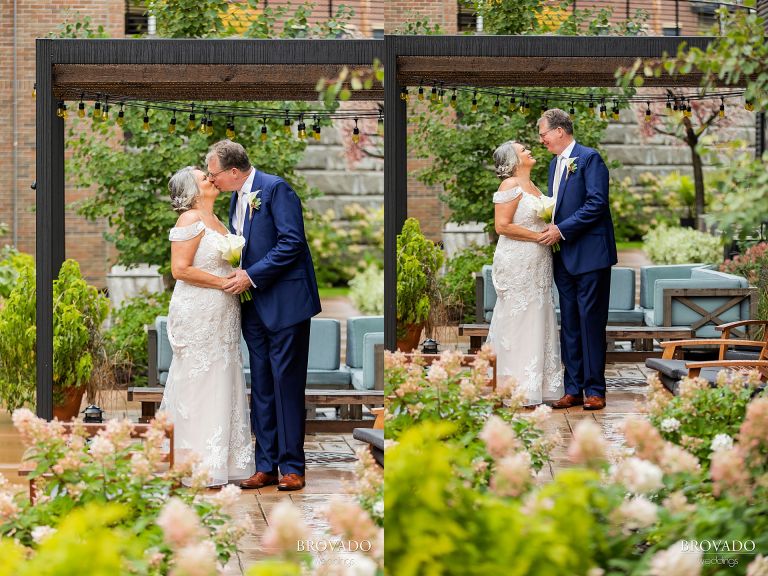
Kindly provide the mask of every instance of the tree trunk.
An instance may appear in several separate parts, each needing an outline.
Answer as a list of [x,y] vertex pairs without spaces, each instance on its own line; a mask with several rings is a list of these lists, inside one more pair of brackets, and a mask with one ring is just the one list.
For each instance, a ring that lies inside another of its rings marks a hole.
[[697,151],[698,137],[689,118],[683,117],[683,123],[685,128],[686,136],[685,140],[691,151],[692,163],[695,192],[695,213],[696,227],[701,231],[706,231],[706,224],[704,220],[705,206],[704,181],[701,155]]

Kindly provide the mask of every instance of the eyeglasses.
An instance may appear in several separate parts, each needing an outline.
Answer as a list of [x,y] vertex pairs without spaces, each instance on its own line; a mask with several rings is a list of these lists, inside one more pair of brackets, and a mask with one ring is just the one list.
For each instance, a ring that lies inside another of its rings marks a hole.
[[552,128],[542,133],[539,133],[539,137],[542,138],[548,134],[550,132],[557,129],[557,127],[553,128]]
[[214,178],[220,174],[226,171],[227,171],[227,169],[223,169],[217,172],[211,173],[210,172],[206,173],[206,179],[210,179]]

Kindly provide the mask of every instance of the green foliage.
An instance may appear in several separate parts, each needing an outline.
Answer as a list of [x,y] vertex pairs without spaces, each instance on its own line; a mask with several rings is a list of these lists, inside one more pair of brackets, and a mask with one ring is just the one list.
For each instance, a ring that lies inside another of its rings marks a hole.
[[384,312],[384,272],[378,265],[373,263],[368,265],[360,272],[352,278],[349,282],[350,289],[349,296],[356,308],[364,314],[375,315],[382,315]]
[[5,246],[0,252],[0,298],[8,298],[14,286],[15,286],[21,270],[28,266],[34,266],[34,259],[31,255],[17,251],[16,249],[10,246]]
[[444,31],[439,24],[432,24],[428,18],[419,13],[411,11],[405,11],[405,21],[401,27],[396,27],[391,33],[401,35],[443,35]]
[[678,264],[695,262],[711,264],[719,264],[723,258],[723,243],[721,238],[694,229],[673,227],[664,224],[648,232],[644,237],[643,249],[654,264]]
[[[582,470],[563,471],[531,501],[524,512],[518,502],[475,491],[468,487],[455,472],[467,463],[462,451],[450,438],[453,433],[451,423],[430,423],[419,424],[407,431],[396,445],[387,451],[385,473],[386,542],[385,565],[388,573],[406,576],[427,574],[456,575],[502,574],[519,575],[586,574],[589,569],[612,555],[629,555],[633,543],[639,540],[638,536],[609,540],[606,536],[605,521],[610,510],[621,501],[622,495],[617,489],[601,489],[598,473]],[[577,546],[574,542],[590,543]]]
[[373,263],[383,262],[384,229],[383,224],[383,209],[373,210],[366,209],[356,203],[344,207],[344,224],[340,226],[337,221],[337,215],[331,208],[323,213],[311,210],[305,210],[305,231],[312,253],[318,284],[325,287],[345,285],[358,271]]
[[405,326],[426,323],[431,307],[431,299],[437,292],[437,273],[443,262],[443,255],[439,247],[421,233],[419,222],[416,218],[408,218],[403,225],[402,231],[397,237],[397,320],[399,333]]
[[160,292],[162,293],[145,294],[132,298],[123,303],[121,307],[112,314],[112,325],[105,335],[105,344],[108,355],[120,376],[118,382],[135,386],[142,386],[147,384],[148,372],[148,339],[145,325],[153,325],[156,317],[162,315],[167,315],[171,296],[171,292]]
[[256,12],[256,17],[251,20],[248,28],[243,35],[249,38],[331,38],[341,37],[349,32],[349,23],[354,14],[354,10],[343,4],[338,5],[332,18],[313,23],[309,22],[317,4],[311,2],[305,2],[294,8],[291,4],[274,7],[264,4],[263,0],[247,0],[248,6]]
[[[476,13],[483,21],[483,32],[488,34],[505,35],[517,35],[543,32],[542,15],[547,8],[546,3],[542,0],[462,0],[462,4],[472,7]],[[566,1],[558,8],[562,9],[568,5]]]
[[720,172],[711,179],[713,187],[717,191],[711,204],[709,220],[717,224],[719,228],[739,237],[754,236],[755,232],[768,217],[768,171],[766,167],[768,155],[764,155],[762,159],[755,159],[749,154],[743,153],[729,159],[723,166]]
[[757,319],[768,320],[768,243],[762,242],[749,248],[743,253],[725,261],[719,268],[723,271],[743,276],[748,279],[750,284],[758,287],[758,308]]
[[475,317],[475,274],[481,272],[483,264],[492,264],[495,245],[478,246],[473,244],[462,250],[446,261],[446,272],[440,279],[440,290],[445,306],[456,311],[456,315],[464,322],[473,322]]
[[[53,320],[54,330],[53,345],[54,349],[53,380],[54,402],[61,402],[64,387],[85,387],[90,380],[100,341],[100,327],[108,313],[109,306],[107,298],[83,280],[78,263],[73,260],[66,260],[62,266],[58,277],[53,284]],[[35,269],[30,257],[20,266],[17,282],[4,306],[0,311],[0,396],[9,412],[20,406],[34,403],[36,388],[36,298]]]
[[57,31],[49,34],[49,37],[62,38],[107,38],[108,36],[103,25],[99,25],[94,31],[91,25],[91,16],[83,16],[78,12],[67,13],[64,21],[58,27]]
[[224,31],[225,27],[222,21],[222,15],[226,13],[229,4],[228,0],[146,0],[146,5],[150,13],[156,16],[157,28],[157,34],[162,37],[177,38],[203,38],[216,37]]
[[663,438],[674,443],[682,446],[695,455],[704,466],[708,466],[712,451],[712,441],[717,435],[724,434],[735,440],[746,413],[747,406],[753,397],[754,390],[752,386],[745,385],[741,376],[728,376],[725,371],[718,376],[717,386],[713,387],[708,386],[697,388],[695,392],[678,395],[666,402],[662,410],[653,412],[650,416],[650,421],[660,432]]
[[99,504],[93,503],[74,511],[63,519],[56,532],[43,540],[31,558],[26,559],[22,548],[8,538],[0,539],[0,553],[3,559],[0,576],[55,576],[82,573],[87,564],[87,574],[95,576],[111,576],[127,572],[131,565],[142,565],[145,543],[143,539],[116,525],[125,518],[128,512],[127,507],[116,504]]

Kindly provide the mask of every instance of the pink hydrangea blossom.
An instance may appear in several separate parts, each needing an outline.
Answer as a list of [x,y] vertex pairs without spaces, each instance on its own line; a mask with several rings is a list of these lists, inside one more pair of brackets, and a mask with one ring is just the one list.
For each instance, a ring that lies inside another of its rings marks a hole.
[[572,462],[589,466],[601,465],[606,460],[607,450],[606,442],[602,435],[601,430],[597,423],[591,420],[581,420],[573,430],[573,438],[568,450],[568,455]]

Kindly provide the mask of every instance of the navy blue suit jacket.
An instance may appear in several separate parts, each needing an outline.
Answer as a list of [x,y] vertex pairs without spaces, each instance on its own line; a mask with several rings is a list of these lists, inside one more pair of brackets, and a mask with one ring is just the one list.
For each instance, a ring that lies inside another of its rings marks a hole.
[[[308,319],[320,312],[321,308],[312,258],[305,236],[301,202],[294,190],[282,178],[255,170],[251,191],[258,191],[261,204],[256,211],[249,207],[246,211],[243,234],[246,242],[242,254],[242,266],[257,287],[251,289],[254,305],[263,323],[269,330],[277,331]],[[235,233],[233,223],[237,199],[237,192],[232,194],[229,216],[230,230]]]
[[[566,171],[561,179],[555,211],[554,220],[564,238],[560,243],[559,255],[566,270],[571,274],[581,274],[608,267],[618,263],[613,226],[609,206],[609,171],[597,150],[576,143],[570,157],[576,157],[574,163],[575,171],[570,173]],[[552,195],[557,156],[550,162],[548,189]]]

